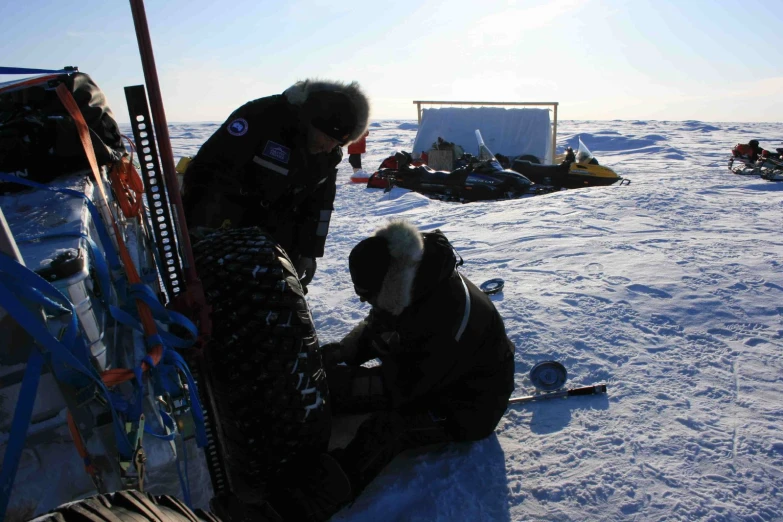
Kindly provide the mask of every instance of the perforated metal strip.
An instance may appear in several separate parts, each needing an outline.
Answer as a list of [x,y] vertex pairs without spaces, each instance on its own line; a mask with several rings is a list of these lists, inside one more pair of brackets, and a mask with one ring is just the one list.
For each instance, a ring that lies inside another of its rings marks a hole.
[[181,257],[179,253],[176,232],[164,177],[161,170],[154,133],[144,85],[125,87],[125,91],[137,155],[141,170],[147,200],[148,220],[151,226],[159,255],[160,277],[170,299],[182,292],[185,287]]

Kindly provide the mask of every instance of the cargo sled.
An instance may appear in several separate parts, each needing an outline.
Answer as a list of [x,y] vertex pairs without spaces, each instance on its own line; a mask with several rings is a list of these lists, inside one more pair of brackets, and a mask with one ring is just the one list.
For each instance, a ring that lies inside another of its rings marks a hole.
[[0,452],[4,454],[0,476],[0,520],[83,520],[84,513],[120,520],[218,520],[217,516],[189,509],[209,505],[219,513],[247,513],[245,520],[279,520],[266,501],[282,475],[296,481],[297,468],[290,465],[327,450],[330,423],[327,388],[316,334],[304,294],[291,260],[269,235],[256,228],[215,231],[191,247],[181,207],[165,121],[159,98],[150,93],[153,120],[144,85],[125,88],[133,136],[123,138],[103,95],[91,78],[74,67],[60,70],[7,69],[1,72],[28,77],[0,84],[0,384]]

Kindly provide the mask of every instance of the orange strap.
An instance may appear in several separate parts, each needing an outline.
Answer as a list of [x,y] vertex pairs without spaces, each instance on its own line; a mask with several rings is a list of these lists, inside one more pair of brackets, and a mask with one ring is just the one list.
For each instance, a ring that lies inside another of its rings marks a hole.
[[98,479],[98,473],[96,468],[92,464],[91,459],[87,451],[80,433],[76,427],[75,422],[70,411],[67,411],[67,423],[75,446],[84,463],[85,471],[92,477],[94,481]]
[[[109,201],[97,163],[88,127],[78,106],[69,90],[61,82],[56,89],[56,93],[76,124],[80,139],[90,165],[94,180],[104,202]],[[112,226],[114,230],[119,254],[131,284],[141,284],[141,280],[131,256],[124,241],[116,220],[112,219]],[[142,301],[136,300],[137,309],[144,332],[147,338],[157,334],[157,327],[149,307]],[[109,387],[134,379],[135,375],[132,369],[115,369],[102,372],[102,381]],[[160,343],[152,346],[148,352],[154,364],[158,364],[162,356],[163,348]],[[141,365],[142,371],[146,372],[151,368],[146,362],[142,361]]]

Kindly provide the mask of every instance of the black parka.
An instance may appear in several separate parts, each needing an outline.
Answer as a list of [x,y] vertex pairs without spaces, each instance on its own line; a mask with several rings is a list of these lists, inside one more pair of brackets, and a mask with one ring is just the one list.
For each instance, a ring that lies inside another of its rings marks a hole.
[[[384,383],[395,409],[412,412],[427,411],[434,415],[443,417],[450,432],[458,440],[478,440],[491,434],[507,408],[508,400],[514,388],[514,346],[506,335],[503,320],[488,297],[456,269],[456,256],[446,237],[439,232],[422,234],[423,250],[415,269],[412,288],[401,312],[396,314],[378,305],[383,299],[372,300],[373,308],[367,319],[344,340],[346,351],[355,353],[355,364],[377,357],[382,361]],[[391,291],[386,282],[405,279],[392,274],[387,277],[381,292]],[[392,262],[390,270],[397,270],[401,265]]]
[[237,109],[204,144],[189,165],[184,179],[183,202],[188,226],[216,228],[227,225],[234,227],[258,226],[270,233],[291,256],[322,257],[335,195],[336,167],[342,158],[342,150],[337,146],[331,153],[307,154],[307,126],[301,116],[299,107],[288,102],[284,94],[253,100]]

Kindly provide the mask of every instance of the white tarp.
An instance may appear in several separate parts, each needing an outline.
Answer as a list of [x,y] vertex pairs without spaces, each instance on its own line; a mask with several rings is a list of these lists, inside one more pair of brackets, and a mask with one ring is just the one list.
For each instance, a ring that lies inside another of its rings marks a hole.
[[417,133],[412,151],[414,155],[429,150],[439,137],[462,147],[464,151],[478,156],[478,145],[474,130],[479,129],[486,145],[495,154],[499,153],[511,158],[525,154],[532,154],[548,165],[551,153],[552,129],[549,109],[524,108],[472,107],[462,108],[451,107],[423,109],[422,114],[422,121]]

